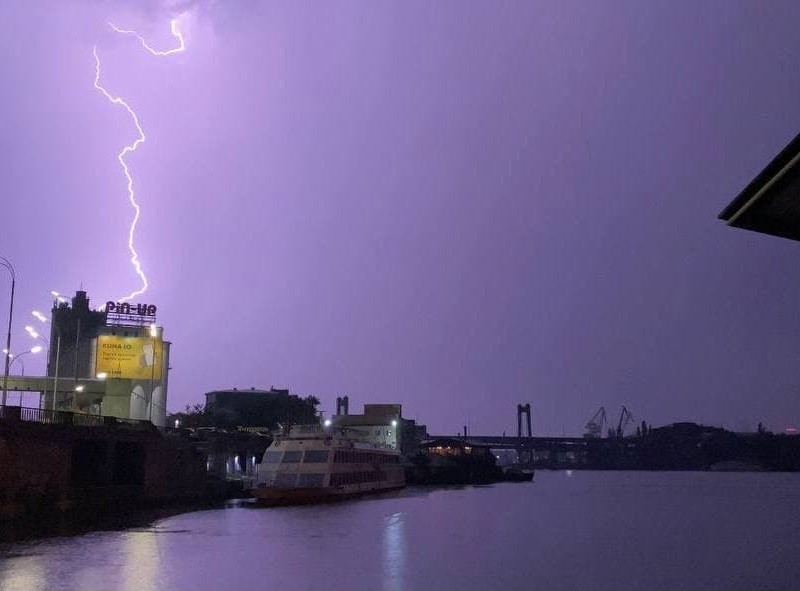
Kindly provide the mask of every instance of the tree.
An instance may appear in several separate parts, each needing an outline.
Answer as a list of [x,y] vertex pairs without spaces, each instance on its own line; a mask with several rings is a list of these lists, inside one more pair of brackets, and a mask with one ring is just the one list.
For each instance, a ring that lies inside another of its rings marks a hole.
[[169,415],[167,424],[172,427],[177,419],[179,427],[188,428],[197,428],[206,424],[207,418],[203,404],[198,403],[191,406],[187,404],[183,412],[174,413]]

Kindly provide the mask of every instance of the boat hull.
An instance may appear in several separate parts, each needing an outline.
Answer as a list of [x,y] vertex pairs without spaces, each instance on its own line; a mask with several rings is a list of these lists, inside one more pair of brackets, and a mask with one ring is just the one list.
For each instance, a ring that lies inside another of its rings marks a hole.
[[372,495],[404,488],[406,484],[400,484],[367,489],[353,490],[346,487],[300,488],[260,487],[252,489],[253,496],[258,506],[281,506],[314,504],[332,502]]
[[534,470],[509,470],[504,472],[504,481],[509,482],[532,482],[534,475]]

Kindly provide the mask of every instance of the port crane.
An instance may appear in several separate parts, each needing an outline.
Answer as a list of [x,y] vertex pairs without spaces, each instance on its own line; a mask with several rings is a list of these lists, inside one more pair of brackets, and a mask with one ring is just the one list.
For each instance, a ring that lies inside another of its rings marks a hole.
[[587,438],[599,438],[603,435],[605,428],[608,424],[605,408],[601,406],[591,419],[586,423],[584,437]]
[[624,435],[624,431],[627,425],[635,421],[634,417],[627,408],[623,404],[618,424],[615,430],[609,429],[609,437],[622,438]]

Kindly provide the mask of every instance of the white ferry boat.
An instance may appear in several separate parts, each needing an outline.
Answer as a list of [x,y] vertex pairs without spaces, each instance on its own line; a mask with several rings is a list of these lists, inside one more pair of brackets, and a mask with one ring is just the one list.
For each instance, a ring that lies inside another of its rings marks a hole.
[[259,504],[276,505],[313,503],[381,492],[406,486],[404,467],[400,464],[400,452],[358,438],[356,434],[340,428],[302,425],[292,427],[288,435],[277,436],[265,452],[262,461],[258,466],[252,493]]

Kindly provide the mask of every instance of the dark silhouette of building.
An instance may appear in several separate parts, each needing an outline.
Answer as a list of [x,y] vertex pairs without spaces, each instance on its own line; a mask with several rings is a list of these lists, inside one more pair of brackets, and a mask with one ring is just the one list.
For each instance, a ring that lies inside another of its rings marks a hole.
[[66,379],[73,378],[94,378],[94,361],[92,343],[107,323],[107,315],[105,311],[91,310],[89,306],[90,301],[85,291],[77,291],[70,303],[56,300],[51,312],[50,345],[47,372],[50,377],[56,375],[56,364],[58,358],[58,375]]
[[316,406],[320,402],[313,396],[302,397],[289,393],[289,389],[279,389],[271,388],[267,390],[253,388],[247,389],[234,388],[227,390],[218,390],[205,393],[206,405],[204,411],[204,421],[208,426],[260,428],[266,430],[284,428],[294,424],[312,424],[318,422]]

